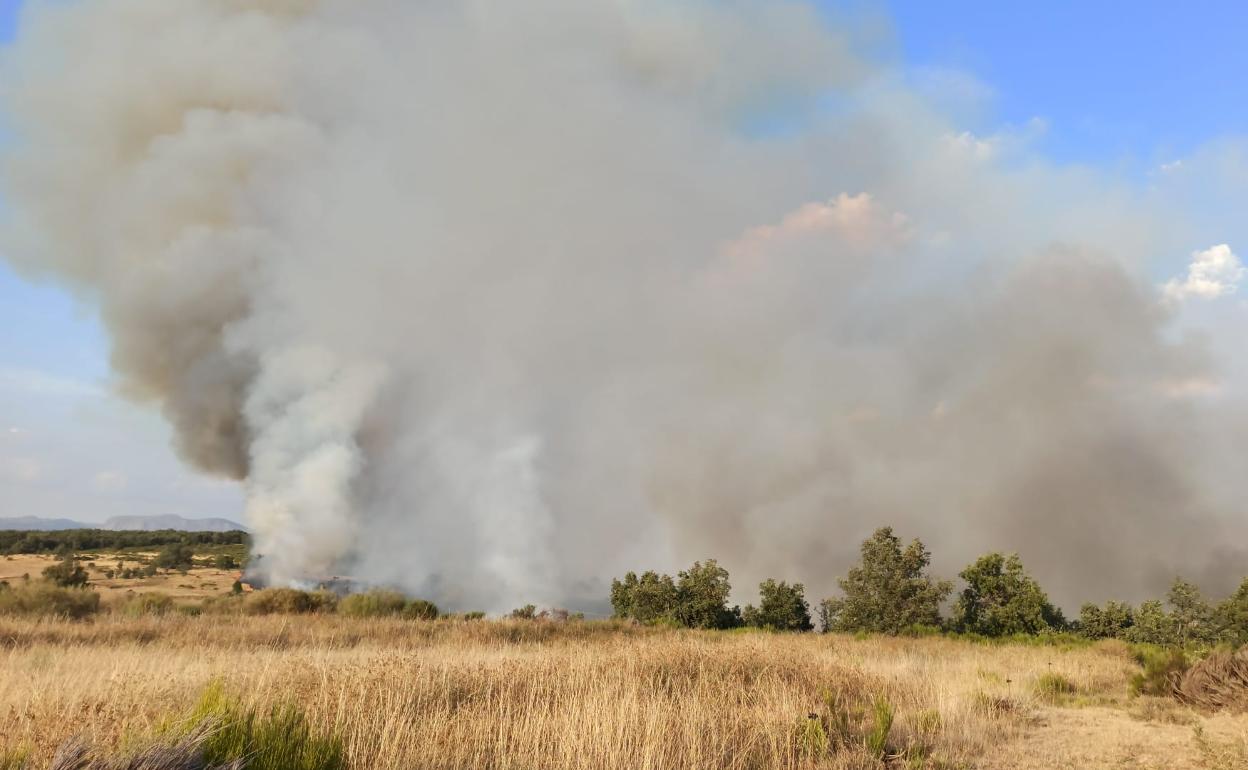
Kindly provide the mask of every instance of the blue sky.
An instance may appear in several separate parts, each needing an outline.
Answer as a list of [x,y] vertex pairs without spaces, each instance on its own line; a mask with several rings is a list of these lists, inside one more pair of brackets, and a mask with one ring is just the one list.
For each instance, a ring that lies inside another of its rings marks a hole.
[[[882,48],[903,72],[973,132],[983,134],[1029,125],[1042,125],[1034,146],[1052,161],[1112,169],[1130,179],[1146,180],[1150,172],[1213,140],[1248,133],[1248,48],[1242,44],[1242,31],[1248,28],[1248,4],[1233,2],[1174,3],[1141,1],[1129,4],[1099,0],[1075,2],[1005,2],[986,0],[908,0],[882,4],[857,0],[826,2],[827,8],[877,24]],[[238,500],[234,488],[196,478],[177,464],[167,447],[168,434],[155,416],[136,413],[100,388],[108,373],[106,339],[95,320],[60,290],[27,282],[0,263],[0,399],[0,427],[12,442],[23,441],[64,459],[62,471],[29,465],[0,468],[0,516],[29,514],[97,519],[112,513],[169,511],[191,515],[236,515]],[[21,0],[0,0],[0,42],[13,39]],[[23,498],[23,510],[5,508],[11,485],[43,479],[44,493]],[[124,457],[126,462],[101,466],[101,457]],[[101,502],[81,511],[82,498]],[[77,394],[71,405],[56,394]]]

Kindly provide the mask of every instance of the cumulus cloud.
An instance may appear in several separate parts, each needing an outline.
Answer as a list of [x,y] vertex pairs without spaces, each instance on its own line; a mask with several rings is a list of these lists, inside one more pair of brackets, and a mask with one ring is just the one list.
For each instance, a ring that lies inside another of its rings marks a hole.
[[1179,302],[1192,298],[1208,300],[1235,293],[1245,273],[1244,265],[1227,244],[1221,244],[1193,253],[1186,277],[1172,279],[1163,286],[1164,296],[1170,301]]

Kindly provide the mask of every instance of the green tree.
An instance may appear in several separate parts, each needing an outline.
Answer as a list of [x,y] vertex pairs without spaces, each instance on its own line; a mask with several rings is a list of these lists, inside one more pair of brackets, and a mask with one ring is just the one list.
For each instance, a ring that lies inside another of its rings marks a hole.
[[531,604],[527,604],[522,607],[514,609],[509,615],[510,619],[525,620],[535,620],[537,617],[537,609],[535,605]]
[[633,572],[627,573],[622,581],[612,580],[611,599],[615,617],[633,619],[643,623],[653,623],[660,620],[674,618],[677,602],[677,590],[673,578],[647,570],[640,578]]
[[747,605],[741,616],[745,625],[787,631],[810,631],[813,627],[803,585],[799,583],[790,584],[772,579],[767,579],[759,585],[760,601],[758,608]]
[[713,559],[709,559],[704,562],[695,562],[692,567],[679,573],[676,585],[676,620],[689,628],[719,629],[735,627],[741,625],[739,608],[728,609],[727,602],[731,589],[728,572]]
[[1215,611],[1215,624],[1220,639],[1238,645],[1248,644],[1248,578],[1246,578],[1234,593],[1218,605]]
[[957,631],[995,637],[1014,634],[1032,634],[1064,626],[1060,612],[1054,608],[1039,585],[1025,570],[1017,553],[1006,556],[999,553],[991,553],[980,558],[961,572],[960,577],[967,583],[954,608],[953,624]]
[[82,587],[88,585],[89,575],[77,562],[72,555],[67,555],[59,562],[42,570],[42,577],[53,582],[58,586],[67,588]]
[[1130,642],[1167,646],[1177,644],[1177,636],[1173,619],[1166,612],[1162,602],[1157,600],[1148,600],[1140,604],[1133,617],[1133,624],[1125,631],[1125,639]]
[[821,601],[817,608],[817,614],[819,622],[819,631],[826,634],[837,630],[841,600],[828,598]]
[[1183,645],[1189,642],[1211,643],[1215,640],[1216,632],[1213,609],[1205,599],[1196,585],[1184,580],[1180,577],[1176,577],[1167,595],[1167,600],[1171,607],[1171,618],[1173,622],[1178,644]]
[[1091,603],[1084,604],[1081,608],[1079,627],[1079,632],[1086,637],[1093,639],[1110,638],[1125,639],[1129,630],[1134,625],[1134,609],[1128,604],[1110,600],[1103,608]]
[[223,553],[215,556],[213,563],[215,568],[219,570],[232,570],[238,568],[238,561],[232,555]]
[[188,570],[193,566],[194,549],[189,545],[181,543],[168,544],[160,550],[154,561],[156,567],[165,569]]
[[934,579],[925,572],[930,563],[930,553],[917,538],[904,548],[889,526],[878,530],[861,545],[861,564],[851,569],[846,577],[838,582],[844,596],[832,602],[827,611],[835,617],[835,629],[845,631],[868,631],[890,634],[897,634],[913,626],[940,624],[940,606],[952,590],[952,583]]

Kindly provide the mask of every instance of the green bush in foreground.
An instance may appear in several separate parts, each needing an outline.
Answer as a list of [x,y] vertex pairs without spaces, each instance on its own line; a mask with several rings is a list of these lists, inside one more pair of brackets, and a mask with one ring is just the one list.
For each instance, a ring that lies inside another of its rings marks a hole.
[[344,770],[347,766],[342,740],[336,736],[313,729],[303,712],[291,703],[263,711],[244,707],[226,695],[220,684],[216,683],[208,688],[186,723],[194,728],[204,724],[212,725],[200,747],[204,761],[213,764],[223,764],[244,759],[247,770]]
[[1188,669],[1190,663],[1187,656],[1183,650],[1171,647],[1167,648],[1151,645],[1136,645],[1134,652],[1135,660],[1142,666],[1143,670],[1132,677],[1131,690],[1133,694],[1140,695],[1166,696],[1171,694],[1172,685],[1175,679]]
[[396,591],[381,589],[349,595],[338,603],[338,612],[345,616],[357,618],[399,616],[414,619],[436,619],[439,614],[438,608],[433,603],[417,599],[413,600]]
[[0,591],[0,615],[23,615],[61,617],[78,620],[95,615],[100,609],[100,595],[94,591],[84,588],[63,588],[46,581],[33,581],[19,584]]

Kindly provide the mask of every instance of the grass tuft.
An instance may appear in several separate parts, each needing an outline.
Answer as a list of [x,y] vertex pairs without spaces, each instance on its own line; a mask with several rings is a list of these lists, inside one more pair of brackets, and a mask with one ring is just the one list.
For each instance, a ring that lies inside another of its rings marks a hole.
[[313,729],[302,710],[290,703],[275,705],[264,711],[244,707],[226,694],[223,686],[218,682],[209,686],[188,720],[188,724],[209,726],[202,741],[201,750],[205,761],[216,765],[242,761],[248,770],[343,770],[347,766],[342,741],[336,736],[323,734]]

